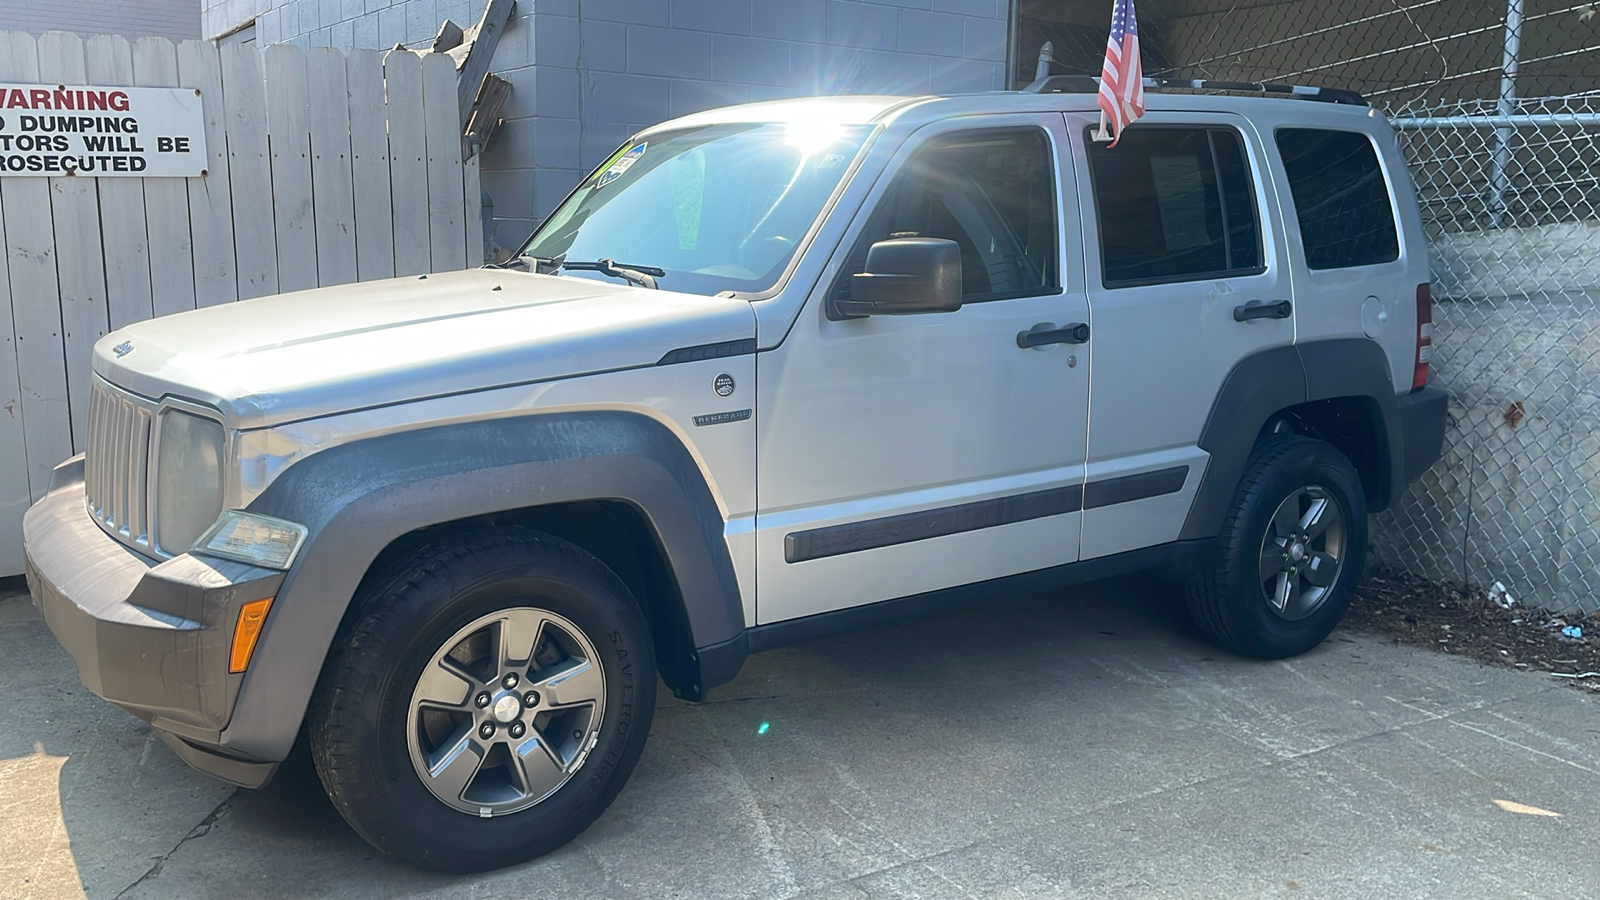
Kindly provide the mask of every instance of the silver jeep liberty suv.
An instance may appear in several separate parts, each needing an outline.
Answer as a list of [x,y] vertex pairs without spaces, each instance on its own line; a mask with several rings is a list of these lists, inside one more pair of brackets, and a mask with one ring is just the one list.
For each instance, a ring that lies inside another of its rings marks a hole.
[[355,829],[381,851],[423,867],[462,872],[506,865],[560,847],[604,812],[630,775],[649,732],[658,680],[691,701],[733,678],[750,652],[1009,590],[1038,591],[1155,565],[1182,569],[1194,623],[1228,650],[1269,659],[1304,652],[1324,640],[1345,610],[1364,565],[1367,514],[1386,507],[1440,455],[1446,398],[1427,384],[1431,334],[1427,248],[1411,183],[1389,124],[1351,93],[1308,90],[1293,99],[1152,91],[1146,116],[1111,149],[1096,140],[1094,95],[1054,79],[1029,91],[962,96],[830,98],[758,104],[695,114],[642,131],[585,179],[507,265],[262,298],[130,325],[96,345],[87,453],[63,463],[24,523],[30,591],[91,690],[146,721],[191,766],[244,787],[264,784],[304,732],[326,791]]

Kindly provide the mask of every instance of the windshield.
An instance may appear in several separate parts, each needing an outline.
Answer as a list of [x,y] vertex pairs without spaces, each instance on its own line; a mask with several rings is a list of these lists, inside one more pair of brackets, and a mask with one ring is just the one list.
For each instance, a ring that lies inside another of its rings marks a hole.
[[[658,282],[663,289],[710,295],[725,291],[758,292],[772,288],[873,127],[824,123],[737,123],[689,128],[654,134],[621,148],[579,187],[524,245],[520,254],[575,262],[612,259],[620,266],[656,267],[664,272]],[[563,270],[564,276],[605,278],[601,272]]]

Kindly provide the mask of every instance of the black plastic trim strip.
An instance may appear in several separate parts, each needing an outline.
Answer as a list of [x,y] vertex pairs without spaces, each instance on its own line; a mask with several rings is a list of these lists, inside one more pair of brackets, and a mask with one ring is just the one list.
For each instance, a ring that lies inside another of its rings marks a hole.
[[1082,510],[1082,485],[1062,487],[863,521],[819,528],[790,534],[785,537],[785,559],[789,564],[889,546]]
[[1187,480],[1190,467],[1186,465],[1088,483],[1084,493],[1084,509],[1093,509],[1180,492]]
[[1098,481],[1085,486],[1074,485],[797,532],[785,536],[785,561],[796,563],[988,528],[1174,493],[1182,489],[1189,471],[1186,465]]
[[674,349],[665,354],[656,365],[661,366],[754,354],[756,350],[756,341],[752,338]]

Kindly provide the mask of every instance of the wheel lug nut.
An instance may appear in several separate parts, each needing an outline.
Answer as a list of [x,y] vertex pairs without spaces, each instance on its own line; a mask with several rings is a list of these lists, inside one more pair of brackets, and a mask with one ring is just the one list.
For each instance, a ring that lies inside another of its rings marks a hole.
[[576,730],[572,733],[575,740],[581,740],[583,737],[583,732],[580,730]]
[[475,697],[474,704],[480,709],[488,707],[491,701],[491,695],[487,692],[481,692]]
[[515,688],[519,681],[518,676],[514,673],[508,673],[502,678],[501,683],[505,689],[510,690]]
[[481,738],[487,740],[493,738],[495,731],[495,727],[493,723],[489,722],[484,722],[479,728],[479,734]]
[[525,707],[534,707],[538,705],[540,700],[539,694],[534,691],[528,691],[523,697],[523,702]]
[[516,722],[510,725],[509,732],[510,736],[514,739],[520,739],[525,733],[525,726],[520,722]]

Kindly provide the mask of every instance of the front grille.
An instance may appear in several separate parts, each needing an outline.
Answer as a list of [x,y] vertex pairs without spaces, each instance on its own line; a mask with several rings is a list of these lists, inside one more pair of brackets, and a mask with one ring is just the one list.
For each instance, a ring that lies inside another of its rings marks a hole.
[[84,470],[88,511],[106,531],[129,545],[148,550],[150,546],[149,453],[155,405],[143,399],[114,389],[96,377],[92,382],[88,415],[88,432]]

